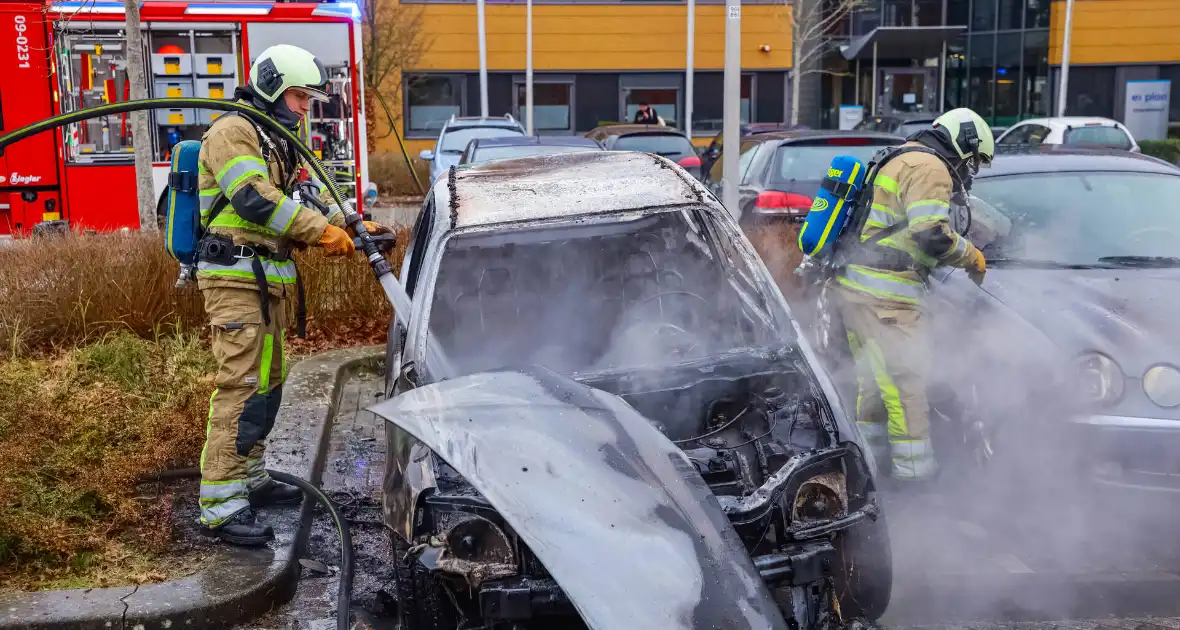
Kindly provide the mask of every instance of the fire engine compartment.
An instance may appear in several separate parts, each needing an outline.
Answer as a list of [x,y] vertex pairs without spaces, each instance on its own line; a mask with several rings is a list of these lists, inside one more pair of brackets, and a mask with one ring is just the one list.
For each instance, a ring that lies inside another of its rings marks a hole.
[[[268,7],[232,1],[196,10],[187,2],[146,3],[141,10],[147,92],[149,98],[192,97],[231,99],[235,88],[246,80],[251,61],[272,44],[298,42],[320,57],[329,73],[331,102],[314,105],[303,137],[337,177],[343,191],[355,200],[365,168],[355,148],[364,144],[363,122],[356,116],[359,88],[355,74],[360,55],[358,26],[352,13],[334,5],[307,2],[277,3]],[[131,99],[121,3],[91,3],[52,5],[49,11],[38,1],[0,4],[0,20],[18,52],[0,61],[0,133],[60,114]],[[37,223],[61,219],[77,229],[103,231],[139,227],[130,114],[118,114],[89,120],[13,144],[0,158],[0,235],[27,235]],[[184,139],[199,140],[210,122],[223,112],[179,108],[150,111],[154,190],[157,199],[164,198],[171,146]]]

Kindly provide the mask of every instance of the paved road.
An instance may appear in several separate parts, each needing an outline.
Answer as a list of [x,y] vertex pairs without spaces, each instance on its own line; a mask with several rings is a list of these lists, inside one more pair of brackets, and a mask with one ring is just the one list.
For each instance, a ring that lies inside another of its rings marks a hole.
[[[1180,565],[1174,519],[1153,519],[1113,503],[1080,502],[1060,490],[1056,501],[1044,501],[1044,495],[1012,483],[1016,493],[968,487],[916,497],[889,496],[887,504],[895,561],[895,598],[882,624],[895,630],[950,628],[958,630],[1139,630],[1180,629],[1180,577],[1173,573]],[[323,485],[347,511],[356,545],[357,565],[353,604],[371,628],[393,630],[388,600],[380,591],[388,585],[388,535],[379,524],[379,489],[384,466],[383,428],[373,415],[363,410],[380,390],[380,377],[372,375],[349,381],[334,430]],[[294,602],[239,629],[328,630],[333,628],[337,579],[305,568]],[[319,517],[308,556],[332,566],[338,564],[335,535]]]

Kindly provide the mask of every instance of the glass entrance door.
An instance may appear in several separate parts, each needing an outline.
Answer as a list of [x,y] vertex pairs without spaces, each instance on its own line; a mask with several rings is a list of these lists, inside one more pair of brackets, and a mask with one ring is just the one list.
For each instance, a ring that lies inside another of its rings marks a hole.
[[932,106],[937,98],[937,87],[934,75],[927,69],[881,69],[881,92],[878,104],[879,113],[912,113],[932,111]]

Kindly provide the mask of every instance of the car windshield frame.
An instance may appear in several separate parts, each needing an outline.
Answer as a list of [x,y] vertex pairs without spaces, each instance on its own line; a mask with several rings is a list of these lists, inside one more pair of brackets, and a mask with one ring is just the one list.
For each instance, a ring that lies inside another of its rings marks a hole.
[[[517,127],[488,125],[486,126],[465,126],[450,128],[441,136],[438,142],[438,153],[462,154],[471,140],[487,138],[506,137],[521,137],[527,134]],[[460,135],[465,136],[458,148],[447,148],[451,144],[447,141],[454,135]],[[477,132],[473,135],[469,135],[463,132]],[[480,135],[489,131],[494,133]]]
[[[1087,170],[1013,173],[977,178],[971,193],[1011,220],[1011,232],[984,246],[984,254],[999,267],[1009,261],[1015,266],[1049,266],[1072,267],[1108,266],[1121,260],[1152,259],[1158,267],[1168,260],[1180,258],[1180,239],[1172,239],[1166,235],[1180,236],[1180,172],[1138,171],[1093,169]],[[1171,209],[1161,203],[1139,204],[1139,214],[1125,215],[1118,221],[1111,212],[1123,198],[1134,199],[1133,190],[1143,194],[1159,191],[1164,203],[1174,198]],[[1045,205],[1029,205],[1028,190],[1040,191],[1035,199],[1056,199],[1058,205],[1056,211]],[[1170,214],[1177,217],[1173,226],[1160,228],[1152,218]],[[1130,237],[1136,243],[1147,237],[1152,239],[1137,246],[1127,244]],[[1053,224],[1038,223],[1042,219],[1054,220]],[[1036,216],[1026,210],[1033,208],[1039,212]]]
[[[425,277],[429,279],[414,303],[411,327],[406,342],[406,348],[416,357],[423,357],[424,363],[419,369],[426,383],[456,376],[430,361],[438,355],[428,349],[432,336],[431,321],[443,257],[452,239],[475,235],[496,236],[497,232],[505,234],[515,230],[545,230],[569,226],[573,229],[638,221],[662,214],[683,213],[692,229],[690,238],[702,241],[709,249],[711,258],[722,263],[729,281],[742,305],[759,311],[753,314],[765,328],[763,334],[774,338],[774,342],[753,347],[779,347],[797,342],[790,312],[762,265],[757,264],[757,254],[741,242],[740,233],[729,229],[709,209],[695,203],[650,210],[627,210],[596,215],[587,215],[469,227],[449,230],[435,236],[425,261]],[[738,274],[730,262],[734,254],[744,258],[750,275]],[[723,248],[715,241],[722,236],[733,242],[729,248]],[[622,366],[621,369],[638,368],[644,366]],[[729,353],[747,348],[730,348]]]

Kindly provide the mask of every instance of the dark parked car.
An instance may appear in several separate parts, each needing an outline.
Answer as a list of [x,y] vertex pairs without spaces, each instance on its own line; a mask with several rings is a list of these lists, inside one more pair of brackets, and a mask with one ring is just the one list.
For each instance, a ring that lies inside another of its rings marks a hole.
[[611,151],[638,151],[656,154],[671,160],[699,179],[701,175],[701,160],[688,137],[682,132],[674,128],[656,125],[617,124],[598,127],[587,133],[585,137],[593,139]]
[[[793,125],[789,123],[748,123],[740,126],[740,137],[744,139],[750,136],[781,131],[806,130],[810,128],[805,125]],[[723,132],[719,132],[705,149],[701,150],[702,172],[707,172],[711,169],[714,162],[721,154],[723,150]]]
[[517,136],[513,137],[481,138],[472,140],[468,145],[459,164],[469,164],[511,158],[546,155],[584,151],[603,151],[602,146],[597,142],[588,138],[572,136]]
[[[851,155],[866,163],[881,147],[901,145],[905,138],[884,133],[808,130],[803,131],[778,132],[755,135],[743,140],[739,157],[739,207],[734,213],[744,225],[763,220],[779,220],[802,221],[811,207],[812,199],[833,158],[839,155]],[[720,197],[724,160],[719,158],[702,180],[714,194]]]
[[589,152],[499,161],[453,170],[432,187],[414,228],[399,279],[413,300],[408,327],[392,323],[386,356],[388,400],[371,408],[386,420],[387,456],[383,513],[395,544],[397,598],[403,630],[471,628],[507,629],[579,615],[589,628],[609,630],[636,628],[780,630],[881,615],[889,599],[892,580],[890,546],[867,451],[768,272],[731,217],[702,185],[664,158],[626,152]]
[[866,117],[854,127],[853,131],[874,131],[907,137],[912,134],[923,129],[927,129],[931,127],[934,121],[940,114],[936,113],[901,113]]

